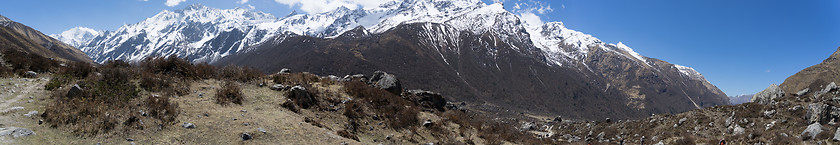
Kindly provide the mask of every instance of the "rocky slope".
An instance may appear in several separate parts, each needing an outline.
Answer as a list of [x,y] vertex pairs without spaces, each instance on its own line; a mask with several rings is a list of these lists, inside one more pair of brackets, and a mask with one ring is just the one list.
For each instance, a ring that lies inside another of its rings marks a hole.
[[78,61],[92,63],[91,59],[81,51],[60,41],[46,35],[32,28],[20,23],[11,20],[3,16],[0,16],[0,50],[14,49],[15,50],[27,53],[36,54],[46,57],[66,61]]
[[804,69],[790,77],[785,80],[780,86],[783,91],[790,94],[794,94],[805,89],[812,91],[818,91],[823,88],[831,82],[840,82],[840,47],[838,50],[829,56],[829,57],[819,64]]

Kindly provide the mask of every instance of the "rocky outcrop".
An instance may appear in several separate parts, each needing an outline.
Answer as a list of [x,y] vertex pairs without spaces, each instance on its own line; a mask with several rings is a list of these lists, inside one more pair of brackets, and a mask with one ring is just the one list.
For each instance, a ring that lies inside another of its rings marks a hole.
[[372,76],[369,81],[368,83],[374,85],[375,87],[383,89],[395,94],[400,94],[402,91],[402,87],[399,80],[397,79],[395,75],[387,73],[387,72],[380,71],[376,71]]
[[767,104],[771,103],[777,98],[784,96],[784,91],[777,86],[779,85],[773,84],[764,90],[754,95],[752,99],[749,101],[752,102],[762,104]]
[[404,96],[407,96],[407,99],[418,104],[425,109],[432,109],[443,112],[447,104],[446,99],[439,94],[434,92],[427,91],[421,90],[408,90]]
[[302,108],[307,109],[316,103],[316,101],[314,97],[302,86],[298,85],[298,86],[291,87],[291,89],[289,89],[287,98],[291,99],[294,103]]
[[807,127],[800,135],[800,137],[804,140],[812,139],[816,137],[817,135],[823,131],[822,127],[823,126],[818,123],[814,123],[807,126]]

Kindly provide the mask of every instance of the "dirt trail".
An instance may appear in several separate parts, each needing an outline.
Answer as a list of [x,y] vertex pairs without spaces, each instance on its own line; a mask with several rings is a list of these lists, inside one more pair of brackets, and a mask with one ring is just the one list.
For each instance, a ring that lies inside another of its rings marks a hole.
[[2,113],[3,112],[9,112],[11,107],[13,107],[13,105],[12,104],[17,102],[28,95],[31,95],[33,91],[35,91],[39,86],[43,86],[43,81],[37,80],[31,81],[21,81],[19,80],[15,82],[17,83],[24,86],[22,90],[15,90],[17,93],[17,95],[11,98],[6,100],[0,101],[0,109],[3,109]]

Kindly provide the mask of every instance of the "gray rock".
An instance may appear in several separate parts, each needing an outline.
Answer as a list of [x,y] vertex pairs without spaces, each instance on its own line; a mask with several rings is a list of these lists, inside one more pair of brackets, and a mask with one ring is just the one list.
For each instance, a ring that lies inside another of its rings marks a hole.
[[274,85],[273,85],[269,88],[272,90],[279,91],[288,90],[289,88],[290,87],[280,84],[276,84]]
[[183,129],[184,128],[191,129],[193,129],[197,127],[192,123],[184,122],[186,123],[182,124]]
[[784,95],[784,91],[777,86],[779,85],[773,84],[764,90],[756,94],[751,98],[750,102],[753,102],[761,104],[768,104],[774,102],[774,99],[781,97]]
[[316,102],[315,98],[302,86],[298,85],[289,89],[288,97],[286,97],[292,100],[292,101],[302,108],[307,109],[316,103]]
[[528,131],[536,129],[536,126],[535,122],[527,122],[523,123],[520,127],[520,130],[524,131]]
[[391,74],[381,71],[376,71],[369,81],[368,83],[373,85],[378,88],[380,88],[388,91],[394,94],[401,94],[402,90],[402,87],[399,80],[397,79],[395,75]]
[[836,142],[840,141],[840,127],[838,127],[838,128],[835,132],[834,137],[831,139]]
[[682,118],[678,121],[678,125],[682,125],[686,120],[687,122],[687,118]]
[[8,109],[8,112],[16,111],[20,110],[22,110],[25,108],[20,106],[14,106],[16,107],[12,107]]
[[248,140],[252,139],[253,136],[249,133],[245,132],[243,132],[240,136],[242,140]]
[[33,77],[31,78],[37,77],[38,73],[37,73],[33,71],[26,71],[24,75],[26,77]]
[[561,123],[563,121],[561,116],[558,116],[554,118],[553,121],[557,123]]
[[434,92],[422,90],[408,90],[407,93],[412,94],[407,98],[410,100],[417,103],[418,104],[422,107],[428,109],[434,109],[442,112],[445,111],[445,106],[446,108],[447,103],[446,99],[442,97],[443,96],[439,94]]
[[25,114],[23,115],[27,117],[38,116],[36,115],[40,112],[36,111],[31,111]]
[[599,140],[603,140],[605,136],[605,132],[601,132],[595,137]]
[[422,126],[426,127],[430,127],[434,124],[431,120],[427,120],[423,122],[422,125]]
[[818,134],[822,132],[822,126],[818,123],[814,123],[810,125],[800,134],[800,137],[804,140],[812,139],[816,137],[817,135]]
[[771,110],[767,111],[764,111],[763,113],[765,117],[769,118],[773,116],[776,112],[776,110]]
[[126,141],[136,141],[134,139],[130,138],[126,138]]
[[284,68],[280,70],[279,73],[282,74],[287,74],[291,73],[291,70],[287,68]]
[[800,91],[795,94],[797,96],[802,96],[809,92],[810,90],[810,88],[806,88]]
[[823,90],[816,92],[815,91],[814,97],[818,99],[822,96],[822,95],[839,88],[835,83],[836,82],[832,82],[826,86]]
[[806,113],[806,120],[808,124],[814,123],[817,122],[821,123],[825,123],[829,121],[829,117],[824,117],[828,115],[829,105],[820,103],[813,103],[808,105],[808,109]]
[[389,134],[391,135],[387,135],[385,139],[388,140],[390,140],[392,138],[393,134]]
[[67,94],[67,97],[72,98],[74,98],[82,95],[82,93],[83,89],[77,84],[74,84],[74,86],[70,88],[70,89]]
[[733,129],[732,135],[733,133],[733,135],[737,135],[744,134],[745,132],[745,128],[741,127],[740,126],[736,124],[734,128]]
[[268,133],[267,132],[265,129],[261,128],[257,128],[257,131],[264,133]]

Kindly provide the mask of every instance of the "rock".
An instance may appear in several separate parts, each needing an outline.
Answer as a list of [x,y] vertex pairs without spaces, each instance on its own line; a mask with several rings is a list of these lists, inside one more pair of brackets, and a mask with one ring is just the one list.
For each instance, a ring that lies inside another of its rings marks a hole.
[[[393,134],[389,134],[391,135],[387,135],[385,139],[388,140],[390,140],[392,138]],[[839,129],[839,131],[840,131],[840,130]]]
[[733,135],[737,135],[744,134],[745,132],[745,128],[741,127],[740,126],[736,124],[734,128],[733,129],[732,135],[733,133]]
[[31,130],[24,128],[17,128],[19,129],[15,129],[15,130],[12,134],[12,136],[16,138],[18,137],[22,137],[26,136],[35,135],[35,134],[36,133]]
[[795,94],[797,96],[802,96],[809,92],[810,90],[810,88],[806,88],[800,91]]
[[291,73],[291,70],[287,68],[284,68],[280,70],[279,73],[282,74],[287,74]]
[[817,135],[818,134],[822,132],[822,126],[818,123],[814,123],[810,125],[800,134],[800,137],[804,140],[812,139],[816,137]]
[[23,115],[27,117],[37,116],[38,112],[39,111],[31,111],[25,114]]
[[376,71],[369,81],[368,83],[374,85],[375,87],[383,89],[388,91],[394,94],[401,94],[402,90],[402,87],[399,80],[397,79],[395,75],[386,73],[387,72],[380,71]]
[[20,106],[17,106],[9,108],[7,112],[18,111],[18,110],[22,110],[25,108]]
[[823,90],[816,92],[815,91],[814,97],[818,99],[822,95],[827,93],[831,91],[840,88],[834,83],[836,82],[832,82],[826,86]]
[[313,105],[314,105],[316,101],[314,97],[302,86],[298,85],[297,85],[289,89],[288,97],[286,97],[292,100],[292,101],[302,108],[307,109]]
[[78,84],[74,84],[74,86],[70,88],[70,89],[67,94],[68,99],[69,98],[72,98],[82,96],[82,92],[83,90]]
[[595,137],[599,140],[603,140],[605,135],[605,132],[601,132]]
[[243,126],[249,126],[250,124],[246,122],[247,123],[243,123]]
[[31,99],[26,102],[28,103],[33,103],[35,101]]
[[838,130],[837,128],[834,135],[835,136],[831,139],[836,142],[840,141],[840,127],[838,127]]
[[264,133],[268,133],[267,132],[265,129],[261,128],[257,128],[257,131]]
[[434,123],[430,120],[427,120],[423,122],[422,125],[422,126],[427,127],[431,127],[433,124]]
[[829,117],[825,117],[828,113],[829,108],[830,106],[826,104],[818,103],[813,103],[808,105],[808,109],[806,113],[806,120],[808,124],[815,123],[815,122],[824,123],[828,122]]
[[524,131],[528,131],[536,129],[536,125],[535,122],[526,122],[521,125],[520,130]]
[[290,87],[280,84],[275,84],[274,86],[273,84],[270,88],[271,90],[280,91],[288,90],[289,88]]
[[24,73],[24,77],[29,77],[33,78],[37,77],[38,73],[37,73],[33,71],[27,71]]
[[126,138],[126,141],[136,141],[134,139],[130,138]]
[[197,127],[192,123],[184,122],[186,123],[182,124],[183,129],[184,128],[191,129],[193,129]]
[[687,122],[687,118],[682,118],[678,121],[678,125],[682,125],[686,120]]
[[554,118],[553,121],[553,122],[560,123],[562,122],[562,117],[560,116],[558,116]]
[[248,140],[252,139],[252,135],[246,132],[243,132],[240,136],[242,140]]
[[611,118],[607,118],[606,117],[605,122],[608,123],[612,122]]
[[776,110],[771,110],[767,111],[763,111],[765,112],[763,113],[765,117],[769,118],[776,113]]
[[761,104],[768,104],[774,102],[774,99],[781,97],[784,95],[784,91],[780,89],[778,85],[774,84],[773,84],[764,90],[756,94],[751,98],[750,102],[753,102]]
[[445,111],[445,108],[447,104],[447,101],[439,94],[434,92],[421,90],[407,90],[408,94],[412,94],[407,98],[410,100],[417,103],[418,104],[422,107],[428,109],[435,109],[441,112]]

